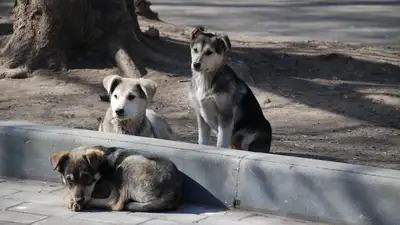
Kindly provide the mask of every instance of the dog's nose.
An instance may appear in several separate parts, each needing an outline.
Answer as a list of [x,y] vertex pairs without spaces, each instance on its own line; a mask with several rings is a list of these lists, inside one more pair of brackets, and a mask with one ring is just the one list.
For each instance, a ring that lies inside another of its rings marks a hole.
[[193,62],[193,66],[195,69],[199,69],[201,65],[201,64],[197,62],[195,62],[194,64]]
[[80,197],[76,196],[75,199],[76,203],[80,205],[82,205],[84,203],[85,199],[84,197],[78,196]]
[[114,112],[119,116],[125,115],[124,114],[124,109],[118,109]]

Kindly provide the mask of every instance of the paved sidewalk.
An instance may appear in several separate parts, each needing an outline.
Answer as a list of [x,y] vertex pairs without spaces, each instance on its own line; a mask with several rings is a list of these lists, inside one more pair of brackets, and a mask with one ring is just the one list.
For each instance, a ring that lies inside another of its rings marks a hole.
[[63,207],[62,202],[63,187],[59,184],[43,182],[20,180],[0,179],[0,225],[18,225],[23,224],[46,225],[80,225],[129,224],[154,225],[179,225],[188,224],[211,225],[227,224],[232,225],[311,225],[322,224],[262,214],[258,214],[250,212],[234,211],[220,211],[213,209],[187,205],[175,212],[165,213],[141,213],[119,212],[73,212]]
[[400,1],[394,0],[377,1],[373,0],[301,0],[224,0],[150,0],[153,4],[152,8],[159,13],[161,19],[170,23],[182,25],[205,25],[212,29],[221,30],[228,33],[232,32],[245,32],[246,34],[266,36],[277,39],[298,41],[309,40],[326,40],[386,45],[400,45]]
[[[305,40],[326,40],[398,46],[400,41],[400,1],[394,0],[377,1],[373,0],[355,0],[351,1],[341,0],[237,0],[190,0],[150,0],[153,4],[152,9],[159,13],[161,19],[170,23],[181,25],[205,25],[212,29],[221,30],[228,33],[233,32],[243,32],[247,34],[267,36],[275,39],[301,41]],[[12,9],[14,0],[0,0],[0,17],[6,18]]]

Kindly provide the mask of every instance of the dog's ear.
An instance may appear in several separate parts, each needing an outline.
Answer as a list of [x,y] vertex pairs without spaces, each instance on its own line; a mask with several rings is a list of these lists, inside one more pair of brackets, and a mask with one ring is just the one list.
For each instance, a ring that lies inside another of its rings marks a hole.
[[140,78],[139,81],[140,88],[142,89],[145,94],[147,99],[149,102],[152,101],[153,98],[156,92],[157,88],[157,83],[155,81],[148,79]]
[[55,152],[57,153],[53,153],[50,157],[50,160],[53,170],[56,170],[58,168],[59,171],[60,169],[60,165],[68,159],[69,153],[70,152]]
[[231,43],[229,37],[226,35],[219,35],[215,38],[217,38],[217,47],[220,49],[224,49],[225,51],[231,48]]
[[199,35],[205,32],[206,28],[203,26],[199,26],[195,28],[192,32],[191,36],[191,40],[193,40],[199,36],[197,35]]
[[121,77],[117,75],[107,75],[103,80],[103,85],[104,87],[107,91],[110,96],[114,91],[117,86],[121,83],[122,83],[122,77]]
[[104,152],[98,149],[92,148],[91,149],[87,149],[84,156],[83,156],[87,161],[89,164],[93,169],[97,169],[103,161],[104,157]]

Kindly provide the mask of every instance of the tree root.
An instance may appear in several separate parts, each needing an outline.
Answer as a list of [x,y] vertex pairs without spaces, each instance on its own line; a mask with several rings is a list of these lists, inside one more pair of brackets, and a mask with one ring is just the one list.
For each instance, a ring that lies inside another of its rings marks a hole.
[[118,44],[116,45],[112,43],[110,43],[110,51],[113,56],[118,67],[125,76],[130,77],[141,77],[146,75],[147,71],[144,66],[142,66],[140,62],[138,63],[136,59],[134,63],[133,58],[131,58],[126,50]]
[[138,15],[146,18],[149,19],[155,20],[159,20],[158,13],[155,12],[151,10],[150,5],[151,7],[151,2],[150,2],[146,0],[134,0],[135,12]]
[[2,72],[0,74],[0,79],[5,78],[19,79],[23,79],[28,77],[28,70],[25,68],[15,68],[13,69],[2,69]]

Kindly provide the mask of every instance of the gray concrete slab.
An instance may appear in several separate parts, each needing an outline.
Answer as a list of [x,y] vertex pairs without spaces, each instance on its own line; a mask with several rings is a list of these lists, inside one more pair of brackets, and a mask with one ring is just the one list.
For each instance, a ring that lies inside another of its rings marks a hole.
[[[205,224],[210,225],[221,224],[248,225],[269,224],[267,225],[284,224],[302,225],[311,224],[316,225],[321,223],[311,223],[308,221],[300,221],[289,218],[287,218],[252,212],[236,211],[227,211],[203,206],[185,204],[175,211],[159,213],[145,213],[94,211],[72,212],[63,206],[62,203],[49,204],[38,203],[25,198],[25,202],[16,206],[5,209],[0,207],[0,225],[19,225],[23,224],[44,225],[97,225],[114,224],[161,225],[172,225]],[[18,185],[19,181],[13,180],[7,180],[5,188],[12,188]],[[23,182],[28,186],[31,184],[35,186],[36,181],[26,180]],[[37,195],[34,193],[27,190],[20,192],[32,195]],[[0,204],[9,200],[6,197],[0,198]],[[62,194],[57,197],[62,199]]]
[[243,32],[249,35],[257,35],[286,40],[327,40],[345,42],[364,43],[384,45],[400,45],[400,1],[394,0],[383,1],[369,0],[354,0],[350,1],[342,0],[240,0],[233,1],[229,0],[194,0],[190,1],[180,0],[152,0],[153,4],[152,9],[158,12],[161,19],[172,24],[193,26],[200,25],[205,25],[211,29],[223,31],[228,33]]
[[281,215],[306,215],[310,218],[333,221],[343,221],[353,224],[398,224],[400,220],[400,211],[396,206],[400,201],[400,173],[396,171],[341,163],[330,163],[322,161],[282,156],[259,154],[253,154],[242,160],[240,167],[238,198],[240,202],[239,208],[264,210]]
[[[48,216],[67,217],[71,217],[78,214],[77,212],[70,211],[65,208],[62,203],[60,204],[54,204],[54,205],[38,203],[31,202],[27,202],[7,209],[9,211],[26,213],[40,215]],[[58,197],[61,198],[61,196]]]
[[25,213],[16,212],[4,211],[0,211],[0,221],[3,222],[12,222],[24,224],[30,224],[41,220],[46,218],[46,216],[29,214]]

